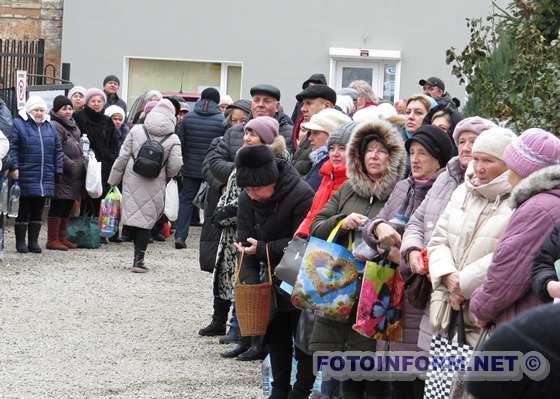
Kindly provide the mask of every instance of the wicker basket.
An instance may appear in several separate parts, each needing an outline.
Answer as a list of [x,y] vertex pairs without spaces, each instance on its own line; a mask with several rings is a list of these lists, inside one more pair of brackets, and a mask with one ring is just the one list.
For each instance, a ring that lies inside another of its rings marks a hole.
[[272,298],[272,281],[270,260],[268,250],[268,246],[266,246],[268,278],[267,282],[256,284],[240,284],[239,279],[240,270],[243,262],[244,251],[242,252],[240,258],[234,281],[235,308],[241,336],[262,336],[266,333],[269,321]]

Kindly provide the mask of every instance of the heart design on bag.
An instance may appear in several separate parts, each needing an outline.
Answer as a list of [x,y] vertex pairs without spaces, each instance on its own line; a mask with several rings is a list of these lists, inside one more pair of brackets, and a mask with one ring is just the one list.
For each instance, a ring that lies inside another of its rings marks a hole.
[[337,291],[355,282],[358,278],[359,274],[355,266],[350,260],[344,259],[334,259],[328,252],[321,250],[309,251],[304,260],[304,268],[305,272],[314,286],[318,294],[323,296],[329,293]]

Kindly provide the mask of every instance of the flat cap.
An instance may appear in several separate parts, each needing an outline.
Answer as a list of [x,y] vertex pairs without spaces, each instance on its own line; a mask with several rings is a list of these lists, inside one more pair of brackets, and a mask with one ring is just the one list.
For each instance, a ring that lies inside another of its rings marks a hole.
[[250,90],[250,96],[254,96],[258,94],[262,94],[270,96],[274,98],[279,101],[281,96],[280,90],[276,87],[268,84],[260,84],[253,86]]
[[319,84],[315,84],[309,86],[298,94],[296,96],[297,101],[301,102],[305,99],[310,99],[321,98],[330,101],[333,105],[336,104],[337,96],[335,91],[326,85]]

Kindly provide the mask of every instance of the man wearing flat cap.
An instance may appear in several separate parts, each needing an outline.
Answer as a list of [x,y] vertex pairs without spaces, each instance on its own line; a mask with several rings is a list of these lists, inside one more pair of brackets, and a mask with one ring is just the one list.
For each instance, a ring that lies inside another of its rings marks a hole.
[[302,104],[301,109],[302,115],[294,127],[293,138],[296,151],[294,154],[292,163],[301,176],[306,176],[312,167],[312,163],[308,156],[311,152],[311,148],[309,144],[306,130],[301,128],[302,123],[309,122],[312,116],[327,108],[334,108],[336,101],[336,92],[327,85],[319,84],[312,84],[296,95],[296,100]]
[[460,105],[460,101],[456,98],[451,98],[450,94],[445,92],[445,84],[440,78],[436,77],[428,77],[430,78],[420,80],[418,85],[422,86],[424,94],[433,98],[440,105],[449,105],[454,108],[458,108]]

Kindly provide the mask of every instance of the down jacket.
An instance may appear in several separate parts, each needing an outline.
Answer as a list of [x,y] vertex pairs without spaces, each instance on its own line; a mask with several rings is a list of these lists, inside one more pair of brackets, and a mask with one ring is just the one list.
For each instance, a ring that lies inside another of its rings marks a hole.
[[[332,195],[323,208],[315,217],[311,226],[311,235],[325,240],[339,221],[354,212],[373,218],[379,213],[398,181],[404,177],[406,154],[401,136],[389,123],[379,120],[361,124],[354,131],[347,146],[347,172],[348,180]],[[362,336],[352,330],[352,324],[355,319],[356,308],[348,322],[339,322],[320,317],[316,317],[310,341],[310,349],[314,351],[326,350],[331,351],[356,350],[375,351],[376,341]],[[372,181],[364,170],[363,161],[359,156],[362,139],[371,134],[377,134],[383,138],[389,150],[390,161],[384,176],[376,181]],[[348,240],[348,234],[342,231],[339,235],[338,243],[346,244]]]
[[544,242],[535,259],[532,272],[532,282],[533,292],[544,302],[550,302],[554,299],[549,294],[547,290],[547,284],[551,281],[558,281],[559,279],[555,267],[555,262],[560,259],[560,225],[557,225],[552,232],[552,233]]
[[[223,140],[208,156],[208,161],[213,175],[225,186],[230,175],[234,168],[234,163],[236,152],[243,146],[244,125],[236,125],[227,130],[224,134]],[[279,123],[279,132],[285,139],[287,149],[290,154],[292,153],[292,131],[293,129],[290,118],[280,110],[275,117]]]
[[474,293],[471,298],[470,309],[480,321],[493,321],[500,324],[541,303],[540,299],[531,291],[531,274],[535,257],[545,239],[549,236],[555,225],[560,224],[560,165],[554,165],[542,169],[526,177],[513,189],[511,197],[512,208],[516,208],[506,229],[498,243],[484,282]]
[[202,164],[204,159],[213,140],[218,137],[224,135],[224,117],[217,105],[214,101],[204,99],[199,101],[194,105],[194,110],[186,115],[183,121],[181,132],[182,142],[183,168],[182,175],[188,177],[202,179]]
[[509,172],[505,172],[486,185],[475,186],[471,183],[474,176],[469,168],[465,182],[454,191],[449,203],[438,222],[428,246],[429,270],[434,290],[430,302],[430,319],[435,332],[447,333],[451,311],[448,298],[449,292],[440,279],[447,274],[458,272],[460,290],[466,300],[463,306],[466,337],[470,345],[475,345],[481,331],[469,310],[468,300],[476,288],[482,284],[498,240],[508,224],[512,211],[507,200],[512,188],[508,181]]
[[[413,214],[407,224],[402,238],[401,247],[401,254],[403,262],[407,264],[408,260],[408,253],[413,250],[420,250],[426,247],[431,237],[437,222],[441,214],[444,210],[453,192],[464,180],[464,171],[461,166],[459,161],[459,157],[454,157],[448,163],[445,170],[440,174],[427,194],[423,201]],[[434,333],[429,320],[429,305],[424,313],[420,324],[418,338],[418,347],[423,350],[429,350],[431,337]]]
[[52,125],[56,128],[62,147],[64,159],[63,173],[56,184],[56,193],[55,197],[58,199],[75,200],[79,200],[84,186],[85,174],[86,170],[83,153],[80,143],[80,139],[81,133],[74,120],[60,117],[51,110],[50,116]]
[[[133,171],[134,161],[132,155],[137,155],[146,138],[142,125],[135,125],[128,134],[121,148],[119,156],[113,166],[108,182],[113,187],[123,183],[122,219],[124,225],[147,229],[151,229],[163,214],[167,180],[177,175],[182,167],[182,158],[180,141],[177,135],[173,133],[162,145],[165,153],[166,164],[161,170],[158,177],[153,179],[142,176]],[[161,142],[165,136],[174,131],[176,121],[175,116],[171,111],[165,108],[161,109],[156,105],[146,118],[144,125],[151,137]]]
[[13,169],[19,169],[19,181],[22,196],[54,197],[55,193],[55,175],[63,174],[63,154],[60,140],[56,130],[48,120],[46,113],[42,122],[37,124],[23,109],[14,120],[13,130],[10,136],[10,156]]

